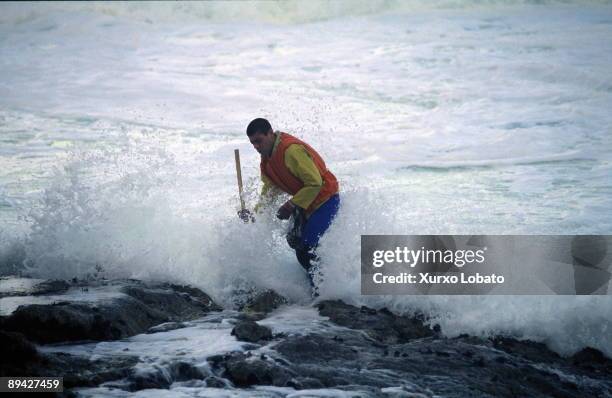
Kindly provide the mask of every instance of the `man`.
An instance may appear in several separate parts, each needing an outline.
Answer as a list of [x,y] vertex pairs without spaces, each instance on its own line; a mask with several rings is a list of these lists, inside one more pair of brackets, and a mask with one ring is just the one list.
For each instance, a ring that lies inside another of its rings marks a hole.
[[[281,132],[274,132],[267,119],[257,118],[250,122],[247,128],[247,135],[252,145],[261,155],[260,167],[263,184],[261,196],[265,198],[271,195],[275,187],[293,196],[277,210],[276,216],[281,220],[294,219],[294,224],[287,236],[288,243],[296,252],[297,259],[308,273],[313,289],[313,294],[317,295],[313,279],[313,263],[318,259],[315,252],[320,238],[329,227],[339,208],[338,183],[335,176],[329,171],[320,155],[309,145],[294,136]],[[247,210],[239,212],[240,218],[247,223],[252,217]],[[260,209],[259,204],[254,210]]]

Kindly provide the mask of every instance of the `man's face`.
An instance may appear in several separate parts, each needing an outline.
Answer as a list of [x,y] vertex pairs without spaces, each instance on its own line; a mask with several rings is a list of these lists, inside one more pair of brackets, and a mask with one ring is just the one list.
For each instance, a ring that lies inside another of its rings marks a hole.
[[271,130],[267,131],[269,132],[263,133],[259,132],[249,137],[249,139],[254,148],[261,154],[266,157],[269,157],[271,154],[273,146],[274,146],[275,136]]

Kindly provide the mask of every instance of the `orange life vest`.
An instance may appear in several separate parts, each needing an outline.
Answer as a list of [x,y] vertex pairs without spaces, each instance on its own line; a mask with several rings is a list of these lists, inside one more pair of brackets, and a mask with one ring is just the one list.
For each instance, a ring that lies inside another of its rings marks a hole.
[[288,147],[293,144],[302,145],[313,160],[323,180],[323,185],[320,191],[306,211],[306,214],[309,215],[329,198],[338,192],[338,183],[336,177],[329,171],[320,155],[309,145],[297,138],[289,134],[280,132],[280,140],[275,150],[270,158],[266,158],[262,157],[260,165],[261,173],[267,177],[278,187],[285,192],[291,195],[295,195],[305,184],[293,175],[287,167],[284,160],[285,153]]

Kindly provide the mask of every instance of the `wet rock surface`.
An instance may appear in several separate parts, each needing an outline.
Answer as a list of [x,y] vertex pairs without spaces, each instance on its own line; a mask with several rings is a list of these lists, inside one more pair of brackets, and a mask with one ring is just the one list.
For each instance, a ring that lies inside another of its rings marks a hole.
[[0,376],[9,376],[8,372],[13,371],[24,371],[27,364],[40,360],[36,346],[26,339],[24,335],[20,333],[10,332],[0,330],[0,341],[2,341],[3,353],[0,357]]
[[49,343],[67,341],[92,340],[115,340],[145,331],[151,326],[170,320],[166,314],[131,298],[119,298],[111,303],[92,306],[88,304],[64,302],[48,305],[41,305],[37,304],[19,307],[13,314],[2,321],[2,327],[8,330],[17,331],[24,334],[33,341],[40,343]]
[[321,315],[329,316],[331,322],[344,328],[323,328],[314,333],[286,335],[278,337],[268,345],[266,355],[257,355],[262,349],[215,358],[214,367],[219,375],[228,379],[237,386],[271,385],[299,390],[323,388],[357,392],[359,396],[486,397],[612,397],[611,360],[592,348],[586,349],[570,358],[563,358],[551,351],[543,344],[506,338],[487,339],[465,336],[451,339],[444,338],[424,325],[422,319],[396,316],[388,311],[354,307],[338,301],[325,301],[316,305]]
[[434,332],[428,327],[424,325],[422,320],[418,317],[397,316],[385,309],[377,310],[365,307],[358,308],[347,304],[341,301],[325,301],[318,304],[319,313],[323,316],[329,317],[331,321],[339,325],[354,329],[364,330],[370,337],[382,343],[391,343],[406,342],[416,338],[428,337],[434,335]]
[[258,342],[262,340],[269,340],[272,338],[272,334],[271,330],[267,327],[259,325],[256,322],[247,320],[243,320],[238,322],[232,331],[231,334],[241,341],[254,342],[252,343]]
[[237,353],[228,357],[223,364],[225,371],[224,375],[238,387],[245,387],[255,385],[262,385],[285,386],[291,378],[293,374],[285,367],[277,365],[275,362],[266,360],[266,357],[256,357],[248,356],[242,353]]
[[61,353],[48,354],[39,352],[35,345],[28,341],[23,334],[11,332],[0,331],[0,339],[6,347],[4,353],[0,358],[0,376],[14,376],[19,375],[53,377],[64,377],[64,387],[69,388],[79,386],[96,386],[104,382],[123,378],[128,376],[138,361],[135,357],[125,356],[100,360],[91,360],[77,356]]
[[248,298],[244,306],[238,308],[242,311],[247,312],[264,313],[268,313],[287,303],[287,299],[272,290],[263,290],[265,291],[257,292]]
[[165,322],[178,322],[199,317],[210,311],[217,311],[221,309],[206,294],[194,288],[167,284],[147,284],[137,281],[123,281],[102,282],[79,287],[84,294],[97,287],[116,288],[117,295],[111,299],[90,301],[57,301],[50,304],[33,304],[20,306],[8,316],[0,317],[0,329],[22,333],[29,339],[38,343],[50,343],[66,341],[95,340],[114,340],[145,332],[150,328]]
[[[62,376],[69,395],[73,387],[105,387],[91,396],[103,395],[110,390],[125,393],[147,389],[213,388],[283,397],[300,390],[312,397],[330,393],[364,397],[612,397],[612,360],[593,348],[586,348],[567,358],[550,351],[544,344],[501,337],[486,339],[464,335],[454,338],[446,338],[426,325],[422,317],[398,316],[385,309],[360,308],[338,301],[321,301],[312,310],[301,306],[299,311],[309,311],[311,315],[296,326],[285,328],[284,323],[296,318],[290,307],[277,307],[284,299],[265,300],[273,306],[256,307],[261,311],[211,311],[220,309],[205,293],[191,287],[166,284],[147,284],[136,281],[114,281],[121,297],[99,302],[62,302],[21,307],[1,321],[0,338],[6,348],[0,358],[0,375]],[[99,340],[95,343],[65,345],[38,346],[34,344],[70,340]],[[185,341],[210,332],[210,340],[204,339],[202,344],[180,347]],[[106,342],[137,334],[144,333],[122,343],[110,351]],[[160,342],[162,356],[154,358],[156,351],[146,342]]]

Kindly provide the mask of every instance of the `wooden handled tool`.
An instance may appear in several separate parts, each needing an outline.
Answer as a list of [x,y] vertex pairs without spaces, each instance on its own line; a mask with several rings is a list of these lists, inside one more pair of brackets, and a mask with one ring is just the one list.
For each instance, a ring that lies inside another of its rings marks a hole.
[[241,207],[241,211],[245,210],[245,203],[243,197],[243,186],[241,172],[239,149],[235,149],[234,154],[235,152],[235,159],[237,176],[239,195]]

